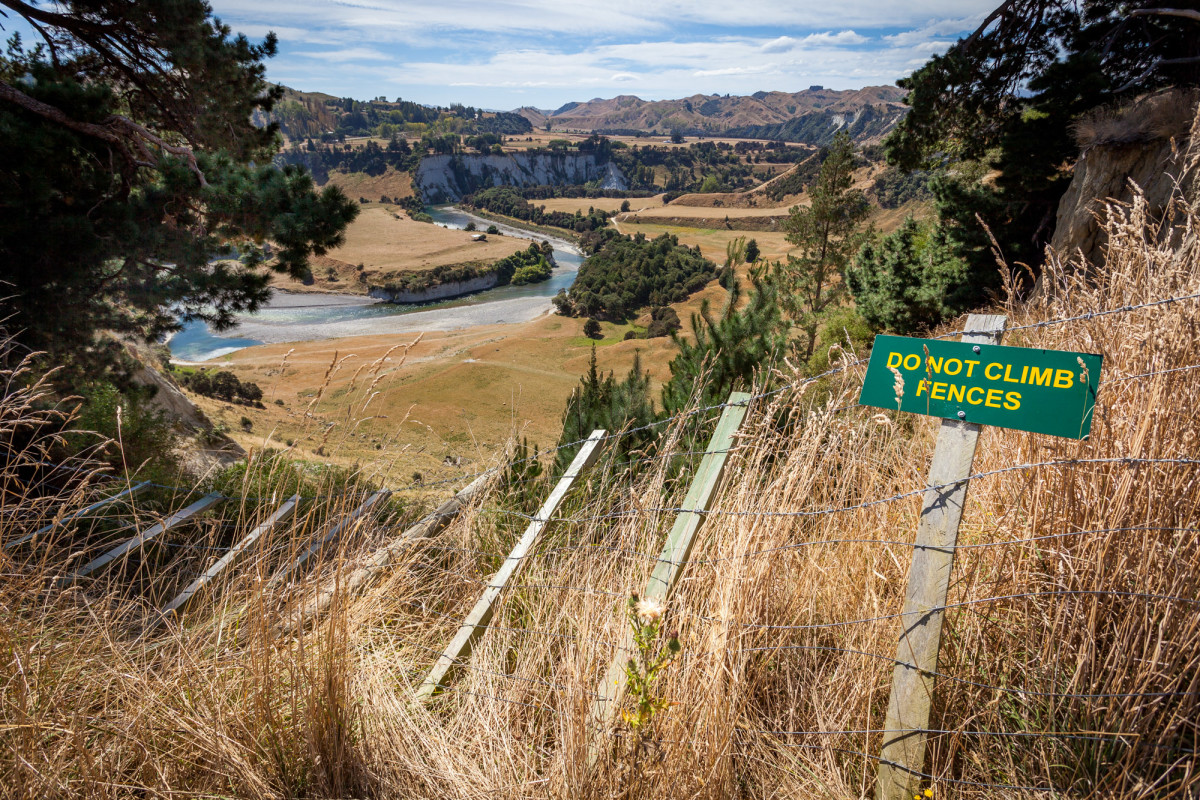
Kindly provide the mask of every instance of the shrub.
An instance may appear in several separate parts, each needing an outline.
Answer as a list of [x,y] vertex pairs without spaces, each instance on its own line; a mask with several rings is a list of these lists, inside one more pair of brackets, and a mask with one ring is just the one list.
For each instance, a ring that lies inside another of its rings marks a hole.
[[970,280],[970,268],[964,260],[955,256],[940,226],[918,223],[910,217],[891,235],[873,240],[864,245],[847,271],[847,283],[859,312],[872,329],[906,333],[927,328],[972,306],[979,301],[979,282]]
[[149,406],[150,393],[145,390],[133,390],[123,393],[110,383],[90,383],[79,392],[86,398],[79,408],[74,430],[84,432],[68,435],[67,444],[76,451],[97,445],[96,435],[113,442],[96,454],[120,473],[138,473],[145,478],[173,479],[180,469],[175,452],[179,440],[164,413]]
[[653,309],[651,313],[651,321],[646,332],[646,338],[656,338],[668,336],[681,328],[681,322],[674,308],[667,306],[661,306]]
[[[229,402],[239,402],[251,405],[260,405],[264,393],[257,384],[248,381],[242,382],[231,372],[223,370],[215,373],[203,371],[178,376],[181,384],[197,394]],[[282,401],[277,399],[276,404],[283,405]]]
[[602,339],[603,335],[600,323],[596,318],[590,318],[584,323],[583,332],[586,337],[594,339]]

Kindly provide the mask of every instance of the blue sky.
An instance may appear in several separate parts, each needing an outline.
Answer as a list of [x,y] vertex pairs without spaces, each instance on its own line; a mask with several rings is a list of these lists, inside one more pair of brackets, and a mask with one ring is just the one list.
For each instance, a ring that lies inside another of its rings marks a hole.
[[269,78],[295,88],[366,99],[382,95],[442,106],[454,101],[498,110],[527,105],[553,109],[567,102],[632,93],[644,99],[678,98],[698,93],[749,94],[759,90],[797,91],[815,83],[840,89],[892,83],[975,27],[998,0],[915,0],[905,3],[870,0],[815,2],[811,0],[588,0],[426,0],[210,0],[217,14],[239,31],[258,37],[273,29],[281,39],[280,54],[268,65]]
[[647,99],[677,98],[699,93],[749,94],[759,90],[797,91],[815,83],[838,89],[893,83],[974,27],[999,0],[839,0],[830,3],[805,0],[481,0],[210,0],[216,13],[237,30],[258,37],[273,29],[281,39],[280,54],[268,64],[269,78],[299,89],[367,99],[382,95],[442,106],[454,101],[498,110],[527,105],[553,109],[568,101],[631,94]]

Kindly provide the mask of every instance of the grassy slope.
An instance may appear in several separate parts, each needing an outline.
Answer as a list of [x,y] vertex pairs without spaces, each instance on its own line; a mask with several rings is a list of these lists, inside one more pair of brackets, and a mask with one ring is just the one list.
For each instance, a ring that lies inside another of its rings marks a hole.
[[[219,595],[223,602],[200,601],[181,629],[141,636],[150,608],[213,557],[186,544],[229,542],[221,526],[175,533],[169,547],[76,591],[46,591],[80,548],[45,546],[19,554],[0,575],[0,722],[6,731],[0,771],[6,796],[144,797],[189,794],[227,797],[601,798],[869,797],[899,628],[908,562],[938,420],[869,409],[835,411],[856,398],[862,367],[850,366],[833,380],[827,405],[807,387],[751,408],[728,473],[665,618],[684,651],[655,687],[669,703],[647,728],[648,746],[634,749],[628,729],[601,734],[598,767],[584,768],[592,727],[590,696],[627,627],[622,598],[643,588],[669,524],[684,489],[654,464],[636,475],[603,467],[560,510],[572,523],[555,522],[508,592],[484,639],[448,694],[425,707],[411,694],[525,523],[496,509],[534,506],[492,495],[433,542],[407,549],[377,587],[359,600],[339,604],[303,637],[281,637],[271,624],[283,610],[393,535],[399,519],[357,527],[316,572],[277,594],[264,591],[261,579],[319,530],[307,515],[274,537]],[[1006,309],[1012,328],[1075,317],[1070,323],[1012,331],[1005,344],[1104,353],[1105,372],[1092,439],[1081,443],[990,427],[983,434],[973,468],[996,473],[972,482],[959,544],[952,584],[948,617],[934,719],[928,768],[934,797],[1039,797],[1045,794],[986,788],[994,783],[1053,788],[1061,798],[1187,796],[1194,793],[1195,676],[1200,673],[1200,636],[1194,612],[1200,544],[1195,464],[1133,465],[1125,459],[1177,459],[1195,454],[1200,384],[1186,371],[1127,381],[1121,378],[1200,364],[1194,301],[1080,320],[1081,314],[1200,293],[1200,255],[1193,237],[1182,254],[1153,235],[1136,205],[1129,222],[1110,226],[1108,265],[1088,272],[1051,265],[1044,296]],[[25,526],[42,524],[63,507],[10,496]],[[772,425],[816,399],[821,412],[789,415],[803,426],[778,432]],[[345,511],[352,503],[327,494],[316,520]],[[223,519],[242,532],[252,516],[232,503]],[[1098,460],[1013,469],[1014,465],[1065,459]],[[5,419],[22,413],[19,397],[5,404]]]

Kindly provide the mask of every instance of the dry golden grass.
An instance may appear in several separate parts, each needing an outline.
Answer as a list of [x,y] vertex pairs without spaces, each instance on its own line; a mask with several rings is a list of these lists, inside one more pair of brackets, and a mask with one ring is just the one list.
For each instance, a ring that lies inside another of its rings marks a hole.
[[384,175],[372,176],[365,173],[344,173],[335,171],[330,173],[327,184],[339,186],[352,201],[364,197],[372,203],[380,201],[381,197],[385,196],[396,202],[413,194],[411,173],[399,172],[389,166]]
[[1174,90],[1144,96],[1123,107],[1103,107],[1089,113],[1073,124],[1073,132],[1077,142],[1083,150],[1105,145],[1136,145],[1161,140],[1186,137],[1196,117],[1196,106],[1200,98],[1200,92]]
[[[495,493],[457,519],[439,538],[412,546],[386,580],[362,598],[343,597],[310,631],[281,638],[271,624],[321,583],[344,573],[390,535],[385,524],[364,525],[327,554],[318,569],[277,593],[260,582],[321,523],[316,518],[269,540],[259,557],[167,633],[140,636],[154,604],[199,564],[165,558],[128,563],[120,575],[66,592],[46,588],[70,560],[69,536],[18,554],[0,571],[1,791],[6,797],[281,797],[594,798],[863,797],[871,794],[879,738],[883,720],[914,528],[938,420],[852,408],[863,370],[847,357],[846,369],[819,387],[804,383],[752,405],[721,489],[666,618],[684,650],[662,686],[671,706],[655,717],[642,758],[631,760],[625,731],[593,731],[589,699],[625,628],[622,598],[642,588],[687,484],[663,458],[632,471],[602,462],[558,513],[575,521],[554,523],[509,590],[480,646],[444,696],[423,707],[412,694],[524,524],[511,510],[530,511],[548,489]],[[993,428],[983,433],[974,469],[988,475],[972,481],[952,583],[933,729],[929,765],[935,797],[1047,797],[985,784],[1053,787],[1055,797],[1193,797],[1200,672],[1200,514],[1196,464],[1167,460],[1195,458],[1200,390],[1194,371],[1161,372],[1200,364],[1195,300],[1014,331],[1005,344],[1104,353],[1105,371],[1092,437],[1082,443]],[[1200,293],[1199,220],[1179,208],[1182,246],[1162,244],[1142,204],[1110,209],[1108,264],[1089,272],[1051,259],[1039,299],[1002,307],[1014,327]],[[4,540],[84,501],[82,490],[52,505],[21,492],[15,476],[39,452],[17,450],[6,474]],[[248,507],[224,517],[243,532],[259,511]],[[28,403],[9,394],[4,418],[28,416]],[[355,501],[330,499],[321,514],[331,518]],[[668,430],[660,454],[686,447]],[[598,765],[586,767],[590,742],[601,747]]]
[[488,236],[485,242],[472,241],[472,232],[444,228],[438,225],[413,221],[398,207],[367,205],[347,230],[345,245],[329,252],[330,257],[353,265],[362,264],[369,270],[383,273],[395,271],[421,271],[444,265],[498,260],[528,246],[528,240],[499,236]]
[[[549,198],[529,201],[534,205],[543,206],[548,210],[562,211],[572,213],[578,210],[585,214],[589,207],[602,210],[618,211],[626,200],[619,198]],[[628,199],[632,212],[645,208],[662,207],[662,194],[649,197]]]

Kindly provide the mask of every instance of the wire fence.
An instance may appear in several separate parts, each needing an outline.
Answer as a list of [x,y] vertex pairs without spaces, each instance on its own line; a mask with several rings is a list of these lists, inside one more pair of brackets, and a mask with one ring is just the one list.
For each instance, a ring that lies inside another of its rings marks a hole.
[[[726,618],[679,607],[670,612],[683,623],[718,626],[732,632],[767,633],[781,638],[769,644],[734,645],[718,650],[686,650],[680,660],[695,663],[729,658],[731,653],[752,659],[779,657],[790,652],[859,657],[893,668],[917,669],[916,664],[894,655],[849,646],[789,641],[785,636],[863,626],[907,624],[910,617],[1027,601],[1042,604],[1114,602],[1147,607],[1180,606],[1195,616],[1200,597],[1117,588],[1089,589],[1061,587],[958,599],[915,612],[894,612],[802,624]],[[1200,466],[1200,457],[1073,457],[1035,460],[974,473],[963,479],[825,507],[784,509],[689,508],[679,504],[637,505],[611,492],[614,509],[595,512],[586,507],[572,513],[541,516],[498,505],[479,504],[473,512],[487,518],[554,524],[565,527],[660,521],[686,512],[710,519],[814,520],[912,500],[941,490],[1009,474],[1090,467],[1136,470]],[[768,739],[773,746],[833,752],[872,762],[901,766],[861,748],[796,739],[847,737],[864,739],[898,733],[917,733],[932,737],[991,737],[1015,740],[1056,740],[1101,743],[1117,747],[1162,750],[1174,757],[1195,759],[1196,749],[1179,744],[1143,741],[1137,732],[1114,730],[986,730],[965,726],[957,728],[798,730],[754,726],[737,731],[737,746],[757,746]],[[729,556],[711,556],[673,561],[653,552],[603,541],[549,546],[515,557],[519,560],[551,562],[578,557],[617,556],[645,564],[664,563],[698,569],[779,556],[812,548],[854,545],[916,549],[924,545],[900,539],[840,536],[800,540]],[[1176,676],[1175,685],[1136,691],[1083,691],[1084,687],[1042,688],[1031,677],[1029,685],[1006,685],[962,676],[942,669],[924,672],[939,681],[1011,697],[1090,702],[1116,700],[1175,702],[1200,707],[1200,686],[1185,675]],[[484,691],[488,686],[446,686],[447,695],[491,700],[561,716],[570,701],[553,700],[559,695],[595,699],[599,695],[579,685],[487,668],[464,658],[454,665],[498,685],[525,685],[547,691],[554,704],[518,700]],[[449,586],[483,591],[493,585],[480,575],[481,564],[515,558],[509,553],[431,541],[422,546],[421,553],[463,557],[454,568],[422,561],[409,566]],[[937,548],[962,552],[1028,547],[1077,538],[1125,534],[1190,536],[1200,533],[1199,527],[1146,524],[1053,531],[1025,538],[959,543]],[[822,373],[754,394],[746,399],[704,406],[644,425],[604,435],[602,443],[721,412],[732,406],[747,406],[863,366],[867,359],[855,359]],[[610,653],[632,653],[624,644],[609,638],[508,623],[498,613],[487,629],[503,635],[534,636]],[[625,585],[581,585],[532,579],[505,586],[506,597],[549,592],[622,600],[630,594]],[[589,441],[584,438],[523,458],[445,479],[394,487],[391,492],[428,491],[544,460]],[[932,773],[902,768],[923,779],[937,783],[992,790],[1055,794],[1061,787],[971,780],[953,777],[949,767]],[[1033,330],[1200,299],[1200,293],[1012,327],[1010,331]],[[623,462],[626,467],[660,467],[667,461],[743,450],[739,445],[711,452],[693,449],[636,456]],[[412,602],[400,604],[413,615],[445,627],[461,624],[462,615]],[[1101,387],[1189,373],[1200,365],[1188,365],[1106,378]],[[218,555],[233,548],[209,542],[164,542],[171,549]],[[388,632],[395,641],[426,655],[429,663],[442,654],[441,649]],[[256,559],[273,559],[297,546],[292,542],[277,542],[256,548]],[[861,407],[852,404],[819,411],[825,420]],[[192,488],[154,483],[152,488],[186,496]],[[228,502],[270,502],[279,498],[224,496]],[[342,495],[303,499],[332,502],[366,493],[352,490]],[[543,482],[541,476],[509,480],[507,488]],[[51,470],[95,471],[87,467],[37,463]],[[416,681],[424,670],[415,663],[404,675]],[[963,330],[943,334],[943,339],[971,332]]]

